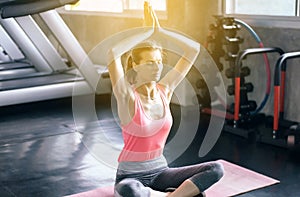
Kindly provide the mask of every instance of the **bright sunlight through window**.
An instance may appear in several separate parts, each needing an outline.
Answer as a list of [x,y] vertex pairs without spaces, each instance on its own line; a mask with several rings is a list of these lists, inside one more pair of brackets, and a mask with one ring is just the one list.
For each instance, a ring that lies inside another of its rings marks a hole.
[[273,1],[267,0],[225,0],[226,10],[226,14],[237,14],[258,15],[280,16],[299,16],[298,9],[299,11],[299,4],[300,0],[271,0]]
[[[80,11],[85,11],[104,12],[121,13],[127,10],[143,10],[143,5],[144,1],[142,0],[80,0],[79,2],[74,5],[69,5],[65,6],[66,11],[67,10]],[[166,0],[150,0],[151,3],[154,9],[160,11],[166,11]]]

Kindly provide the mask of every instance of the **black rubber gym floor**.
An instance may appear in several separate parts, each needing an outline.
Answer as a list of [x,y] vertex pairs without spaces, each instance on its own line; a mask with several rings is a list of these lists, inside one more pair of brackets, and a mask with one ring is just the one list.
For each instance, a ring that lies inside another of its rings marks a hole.
[[[27,197],[39,196],[48,197],[58,197],[94,189],[113,181],[114,173],[107,165],[103,165],[92,153],[86,143],[82,143],[81,132],[74,132],[74,122],[71,98],[62,99],[3,107],[0,108],[0,197],[14,196]],[[186,151],[177,159],[170,164],[174,166],[191,164],[209,160],[224,159],[281,181],[282,183],[240,195],[244,197],[300,196],[299,182],[300,178],[300,152],[290,150],[257,142],[253,143],[247,139],[229,133],[223,132],[214,147],[205,157],[199,158],[198,153],[204,134],[206,124],[201,122],[194,140]],[[111,99],[109,95],[96,96],[95,109],[99,120],[109,120],[105,123],[108,127],[115,127],[114,123],[109,123],[113,118],[113,113],[111,109]],[[177,106],[171,105],[176,127],[176,121],[180,116],[180,111]],[[176,128],[171,131],[170,137],[175,133]],[[119,132],[114,136],[118,138]],[[92,131],[89,136],[93,136]]]

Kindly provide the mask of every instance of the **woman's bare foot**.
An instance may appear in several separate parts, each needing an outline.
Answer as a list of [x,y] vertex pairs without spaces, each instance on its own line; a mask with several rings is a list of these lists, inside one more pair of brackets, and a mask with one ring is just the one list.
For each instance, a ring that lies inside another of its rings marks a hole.
[[154,190],[150,188],[150,196],[153,197],[166,197],[170,195],[172,193],[170,192],[162,192]]

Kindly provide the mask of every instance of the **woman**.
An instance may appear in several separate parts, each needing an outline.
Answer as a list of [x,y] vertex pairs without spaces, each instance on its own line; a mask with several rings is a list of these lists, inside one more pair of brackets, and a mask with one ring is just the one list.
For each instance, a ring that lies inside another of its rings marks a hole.
[[[118,114],[122,128],[122,132],[124,139],[124,146],[118,160],[119,164],[116,177],[115,188],[115,196],[130,197],[167,196],[172,197],[197,196],[203,196],[205,190],[220,179],[224,173],[221,164],[214,162],[209,162],[196,165],[176,168],[172,168],[168,167],[166,160],[162,154],[164,146],[172,124],[172,118],[169,106],[170,101],[174,90],[177,86],[184,78],[192,66],[200,51],[200,45],[196,42],[190,39],[161,28],[154,12],[149,4],[145,1],[145,25],[148,26],[143,33],[138,34],[124,40],[116,46],[111,49],[108,54],[108,61],[110,77],[113,88],[113,92],[116,98],[118,107]],[[163,37],[174,43],[184,51],[183,55],[176,64],[166,75],[161,78],[161,74],[163,69],[163,59],[162,50],[160,46],[150,39],[153,35]],[[124,73],[121,56],[129,51],[130,52]]]

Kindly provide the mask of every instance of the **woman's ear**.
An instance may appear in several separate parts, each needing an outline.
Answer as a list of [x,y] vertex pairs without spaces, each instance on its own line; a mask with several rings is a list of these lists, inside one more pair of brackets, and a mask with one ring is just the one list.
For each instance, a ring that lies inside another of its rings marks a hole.
[[132,62],[132,68],[135,72],[136,70],[136,65],[138,65],[134,62]]

